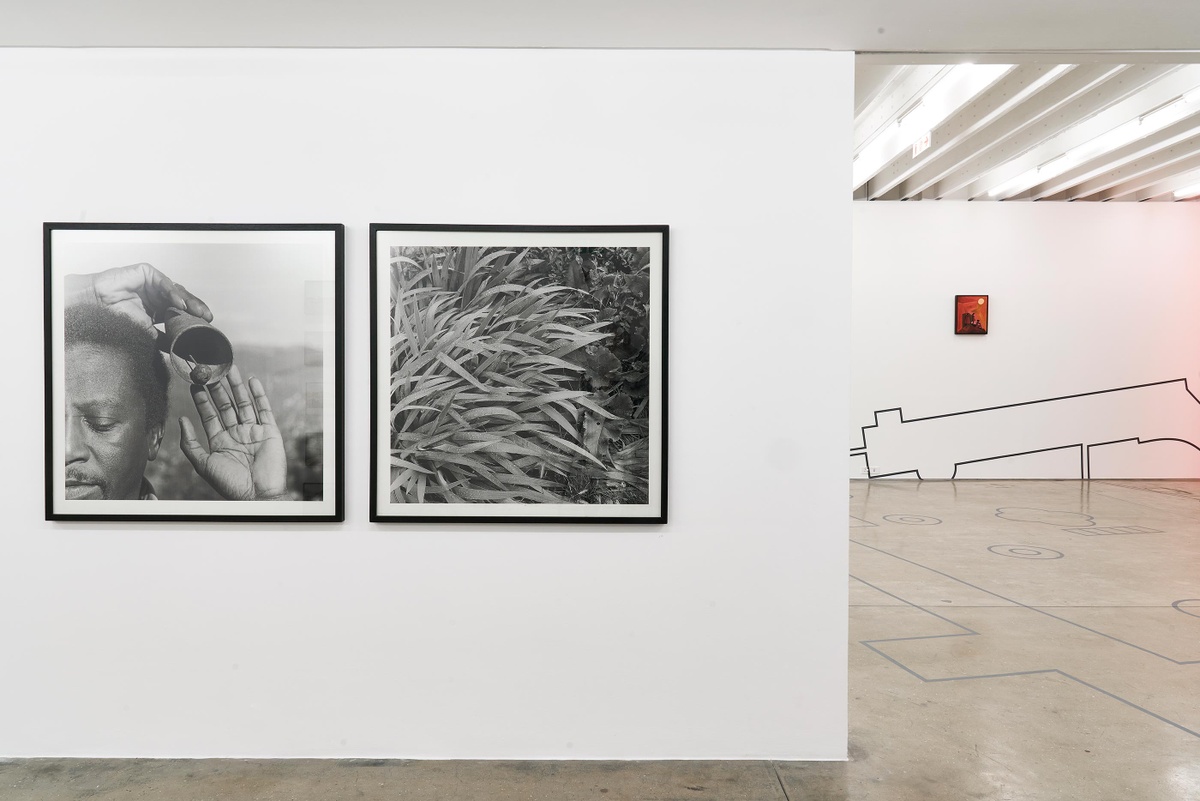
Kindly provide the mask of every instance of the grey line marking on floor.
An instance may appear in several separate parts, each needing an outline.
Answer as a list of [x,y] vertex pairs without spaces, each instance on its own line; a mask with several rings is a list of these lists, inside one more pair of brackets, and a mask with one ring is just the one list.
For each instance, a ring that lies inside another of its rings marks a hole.
[[770,764],[776,778],[785,801],[791,801],[790,797],[787,790],[780,773],[777,762],[771,760]]
[[925,639],[934,639],[973,636],[978,635],[958,634],[950,635],[936,635],[929,637],[918,637],[861,641],[863,645],[925,683],[933,684],[973,680],[993,679],[1017,677],[1055,673],[1061,673],[1059,669],[1050,668],[1022,671],[1018,671],[936,678],[927,678],[874,646],[878,643],[884,643]]
[[[1200,733],[1111,692],[1058,669],[1047,669],[931,679],[925,677],[875,647],[874,643],[892,642],[897,640],[873,640],[860,643],[893,664],[925,683],[942,683],[949,682],[1056,674],[1091,689],[1195,737],[1200,739]],[[900,638],[905,640],[920,639],[936,639],[949,637],[972,636],[963,634],[941,635],[924,638]]]
[[[995,516],[1009,521],[1041,523],[1060,528],[1064,531],[1087,536],[1166,533],[1162,530],[1136,524],[1097,526],[1093,515],[1063,510],[1049,510],[1032,507],[998,507]],[[1073,522],[1069,524],[1065,521],[1072,518],[1083,519],[1088,522]],[[1041,515],[1028,513],[1042,513]]]
[[988,547],[988,551],[996,555],[1015,558],[1043,560],[1064,558],[1064,554],[1059,551],[1041,546],[1014,544],[996,544]]
[[1200,660],[1177,660],[1148,648],[1140,646],[1051,613],[1039,608],[1015,600],[978,586],[944,572],[860,541],[851,539],[850,542],[862,546],[937,574],[984,593],[1067,624],[1127,646],[1177,665],[1189,665],[1200,664]]
[[[1176,498],[1180,500],[1200,501],[1200,497],[1179,491],[1173,491],[1169,488],[1152,489],[1148,487],[1137,487],[1125,485],[1112,480],[1103,480],[1097,479],[1090,483],[1100,485],[1094,491],[1099,495],[1109,500],[1150,509],[1157,513],[1174,516],[1178,515],[1190,519],[1186,513],[1176,511],[1157,506],[1150,502],[1144,502],[1113,494],[1103,492],[1105,486],[1132,492],[1147,492]],[[1093,491],[1090,486],[1089,491]]]
[[895,514],[891,515],[884,515],[883,519],[889,522],[907,525],[937,525],[942,523],[942,520],[935,517],[920,515]]
[[1189,611],[1187,611],[1193,607],[1184,608],[1183,604],[1196,603],[1197,605],[1197,611],[1200,612],[1200,599],[1182,599],[1170,604],[1175,610],[1194,617],[1200,617],[1200,613]]
[[1200,733],[1171,720],[1102,688],[1059,670],[1055,670],[1065,677],[1127,705],[1195,737],[1200,738]]
[[[914,670],[875,647],[873,643],[877,641],[860,641],[860,643],[886,660],[924,683],[929,683],[929,680]],[[967,634],[954,634],[952,635],[938,635],[927,639],[935,639],[953,637],[972,636]],[[924,638],[910,638],[913,639],[926,639]]]
[[1076,682],[1195,737],[1200,738],[1200,733],[1156,713],[1131,701],[1056,668],[936,678],[927,678],[875,646],[880,643],[907,642],[921,640],[932,640],[974,636],[980,636],[978,632],[876,586],[856,576],[850,576],[857,581],[895,599],[964,630],[962,633],[863,640],[859,643],[892,664],[921,681],[928,684],[1055,674]]
[[[1200,495],[1178,488],[1165,486],[1160,482],[1151,481],[1143,483],[1135,479],[1110,479],[1099,482],[1105,485],[1119,487],[1132,490],[1156,493],[1188,500],[1200,501]],[[1176,481],[1192,481],[1195,479],[1169,479]]]
[[1064,528],[1063,531],[1086,536],[1121,535],[1138,534],[1150,534],[1167,533],[1161,530],[1139,525],[1128,525],[1124,526],[1113,526],[1089,528]]
[[883,594],[893,598],[905,604],[928,614],[961,629],[970,634],[979,634],[967,627],[950,619],[901,597],[879,587],[851,573],[850,578],[851,578]]
[[1063,510],[1050,510],[1033,507],[998,507],[994,516],[1009,521],[1039,523],[1062,528],[1069,526],[1079,528],[1090,527],[1096,525],[1094,516],[1080,512],[1074,512]]

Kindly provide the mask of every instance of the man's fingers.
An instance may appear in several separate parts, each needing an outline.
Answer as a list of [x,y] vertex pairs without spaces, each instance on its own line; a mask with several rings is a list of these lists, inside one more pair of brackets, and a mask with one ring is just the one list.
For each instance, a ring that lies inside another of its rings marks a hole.
[[147,314],[156,322],[165,322],[167,310],[174,306],[182,308],[171,296],[174,286],[173,282],[149,263],[140,263],[123,268],[123,273],[131,284],[129,289],[137,294]]
[[235,407],[238,421],[242,423],[254,424],[258,422],[257,413],[254,401],[241,377],[237,365],[232,365],[227,376]]
[[[212,312],[205,303],[181,285],[175,283],[151,264],[143,262],[109,269],[86,276],[69,284],[70,296],[73,302],[92,301],[111,306],[142,322],[143,312],[148,326],[156,322],[164,322],[168,309],[175,308],[210,322],[213,318]],[[137,312],[131,308],[137,305]]]
[[148,313],[153,317],[161,320],[169,308],[176,308],[208,321],[212,320],[213,316],[207,305],[181,285],[176,283],[149,263],[133,264],[134,274],[140,277],[141,285],[137,290],[146,305]]
[[238,423],[237,412],[232,399],[224,383],[219,382],[208,387],[208,391],[217,410],[220,421],[225,429],[235,428]]
[[108,303],[107,308],[120,313],[136,322],[143,328],[153,335],[157,335],[157,330],[153,328],[155,320],[145,312],[146,305],[139,296],[129,299]]
[[213,318],[211,311],[205,303],[187,290],[182,285],[175,283],[172,287],[169,294],[171,305],[199,318],[211,322]]
[[205,387],[193,385],[190,387],[192,396],[204,430],[210,441],[224,431],[217,409]]
[[207,452],[202,444],[198,440],[191,422],[187,417],[181,417],[179,421],[180,429],[180,447],[185,456],[198,473],[204,463]]
[[276,426],[276,424],[270,404],[264,388],[260,381],[255,377],[249,378],[249,388],[257,409],[259,422],[264,425]]

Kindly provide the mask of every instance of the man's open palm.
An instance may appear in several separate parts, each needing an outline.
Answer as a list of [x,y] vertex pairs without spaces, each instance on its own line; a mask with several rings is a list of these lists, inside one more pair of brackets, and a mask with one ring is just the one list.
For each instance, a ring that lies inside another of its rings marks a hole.
[[251,377],[248,384],[243,382],[237,367],[232,366],[227,377],[229,389],[219,382],[206,387],[191,386],[192,396],[208,441],[207,450],[198,440],[191,421],[185,417],[180,419],[181,436],[180,447],[199,475],[227,500],[287,500],[286,477],[286,458],[282,436],[276,424],[265,390],[257,378]]

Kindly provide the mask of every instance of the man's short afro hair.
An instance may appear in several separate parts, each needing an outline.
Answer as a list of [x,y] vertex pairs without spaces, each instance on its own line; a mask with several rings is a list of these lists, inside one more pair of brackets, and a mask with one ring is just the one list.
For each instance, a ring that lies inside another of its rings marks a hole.
[[146,400],[147,429],[165,425],[167,410],[169,375],[164,356],[159,350],[154,334],[129,317],[105,306],[90,304],[78,304],[67,307],[65,314],[65,344],[68,348],[74,345],[89,344],[113,349],[125,355],[132,366],[137,393]]

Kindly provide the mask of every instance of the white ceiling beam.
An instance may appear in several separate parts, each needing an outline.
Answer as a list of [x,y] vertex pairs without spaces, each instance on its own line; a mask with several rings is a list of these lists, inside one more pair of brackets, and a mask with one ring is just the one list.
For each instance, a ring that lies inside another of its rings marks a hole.
[[1175,65],[1139,65],[1121,67],[1113,72],[1105,73],[1098,81],[1086,82],[1072,93],[1069,75],[1061,81],[1068,89],[1066,96],[1045,114],[1038,115],[1027,125],[1021,126],[996,145],[939,180],[930,190],[936,197],[978,197],[980,177],[994,173],[999,177],[992,179],[1000,181],[1019,175],[1019,171],[1004,171],[1007,163],[1034,149],[1040,143],[1055,136],[1081,120],[1138,91],[1178,69]]
[[[886,192],[899,184],[937,156],[953,149],[969,137],[1021,104],[1060,74],[1063,69],[1056,65],[1029,65],[1015,67],[931,131],[931,147],[915,158],[907,151],[900,153],[870,179],[871,195],[875,196]],[[910,197],[916,193],[903,186],[900,193],[902,197]]]
[[[988,191],[1071,150],[1200,86],[1200,65],[1189,65],[1177,68],[1152,80],[1154,68],[1149,65],[1135,65],[1098,87],[1096,91],[1028,132],[1038,142],[1016,158],[1012,158],[971,182],[967,194],[973,199],[986,195]],[[1025,190],[1019,187],[1015,190],[998,195],[992,199],[1012,199]]]
[[1034,50],[951,51],[933,52],[905,52],[870,50],[859,50],[855,56],[855,65],[940,64],[969,63],[1039,64],[1097,64],[1124,65],[1145,63],[1152,64],[1175,64],[1200,63],[1200,49],[1165,49],[1143,50],[1116,49],[1104,50],[1060,50],[1040,49]]
[[[954,145],[1005,112],[1029,92],[1031,86],[1045,81],[1047,75],[1058,68],[1048,65],[1034,65],[1026,67],[1014,67],[1000,75],[985,88],[967,100],[939,125],[930,131],[934,145],[916,158],[912,156],[911,149],[907,147],[871,177],[868,183],[870,197],[877,198],[893,189],[936,152]],[[925,131],[912,131],[911,135],[920,136]],[[908,197],[901,191],[901,197]]]
[[1166,160],[1171,157],[1171,149],[1177,146],[1185,151],[1180,157],[1190,154],[1189,143],[1200,138],[1200,106],[1196,111],[1185,118],[1151,135],[1101,155],[1043,183],[1031,188],[1030,193],[1033,198],[1039,200],[1058,193],[1068,191],[1077,185],[1097,178],[1112,170],[1144,160],[1148,161],[1162,152],[1167,151]]
[[853,148],[855,155],[882,131],[898,120],[901,115],[915,104],[926,91],[951,67],[944,65],[906,66],[896,73],[888,83],[855,119]]
[[1145,200],[1195,183],[1200,182],[1200,148],[1191,153],[1161,164],[1151,169],[1141,171],[1135,176],[1130,176],[1102,190],[1093,192],[1085,197],[1091,201],[1136,200]]
[[[852,187],[856,188],[871,180],[883,166],[913,149],[913,142],[940,126],[1014,69],[1014,65],[956,65],[923,91],[920,98],[907,106],[897,120],[882,131],[856,154],[852,166]],[[871,191],[873,197],[884,193],[877,191]]]
[[[1200,200],[1200,169],[1178,174],[1161,184],[1171,187],[1166,194],[1171,200],[1184,201],[1193,201]],[[1158,187],[1150,187],[1147,189],[1155,189]]]
[[897,65],[877,65],[861,64],[856,61],[854,77],[855,95],[855,108],[854,113],[856,119],[883,93],[902,71],[904,67]]
[[1200,197],[1192,196],[1177,198],[1175,192],[1182,190],[1192,190],[1200,180],[1200,170],[1176,176],[1171,179],[1146,188],[1138,193],[1134,199],[1139,201],[1154,200],[1193,202],[1200,200]]
[[920,193],[925,197],[938,197],[951,194],[969,183],[984,169],[983,157],[994,149],[1004,147],[1006,152],[1011,152],[1006,144],[1014,137],[1093,89],[1126,68],[1122,65],[1078,65],[1053,80],[1038,85],[1036,93],[1017,105],[1013,109],[951,148],[937,147],[937,138],[932,158],[922,163],[916,171],[901,184],[901,195],[910,197]]

